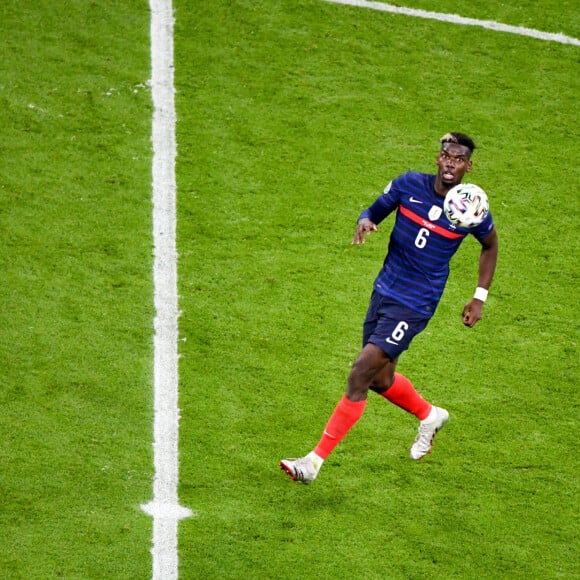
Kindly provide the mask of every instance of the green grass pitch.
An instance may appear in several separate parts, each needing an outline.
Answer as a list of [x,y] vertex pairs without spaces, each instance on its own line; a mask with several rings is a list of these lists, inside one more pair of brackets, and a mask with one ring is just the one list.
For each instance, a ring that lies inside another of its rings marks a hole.
[[[179,574],[184,579],[283,578],[577,578],[580,574],[578,546],[578,363],[578,47],[312,0],[175,0],[175,52],[180,320],[180,502],[198,513],[179,524]],[[0,578],[151,578],[151,521],[138,507],[152,497],[152,306],[150,22],[148,2],[5,0],[0,16],[0,154],[0,269],[0,433]],[[409,169],[433,171],[439,136],[452,129],[471,133],[478,146],[470,179],[488,191],[500,238],[500,260],[483,321],[472,331],[461,326],[460,311],[476,285],[478,244],[468,240],[454,260],[449,284],[436,316],[399,364],[425,397],[450,409],[451,420],[428,458],[416,464],[406,457],[417,427],[414,418],[372,396],[364,416],[331,457],[311,487],[292,483],[277,467],[279,459],[309,452],[343,391],[350,366],[360,347],[360,330],[371,286],[385,253],[391,220],[361,248],[349,245],[357,216],[394,176]],[[580,14],[572,0],[510,3],[409,0],[405,5],[580,37]]]

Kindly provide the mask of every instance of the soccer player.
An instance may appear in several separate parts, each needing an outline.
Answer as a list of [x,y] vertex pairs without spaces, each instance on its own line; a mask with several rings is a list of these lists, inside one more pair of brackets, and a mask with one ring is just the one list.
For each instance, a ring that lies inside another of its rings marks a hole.
[[372,205],[360,214],[352,244],[364,244],[366,236],[377,229],[379,224],[392,212],[397,211],[385,261],[375,281],[363,329],[363,347],[350,372],[346,392],[334,410],[316,447],[305,457],[281,460],[280,467],[294,480],[309,484],[316,478],[324,461],[364,413],[369,389],[413,415],[419,420],[418,433],[410,450],[410,458],[420,460],[431,452],[435,434],[450,420],[447,410],[432,405],[419,394],[408,378],[395,371],[399,356],[408,348],[413,338],[425,328],[436,310],[449,274],[450,260],[468,234],[472,234],[481,245],[477,286],[473,298],[463,307],[462,318],[464,326],[473,327],[482,317],[482,310],[495,270],[498,251],[498,240],[491,213],[476,227],[466,229],[452,225],[443,214],[443,202],[446,193],[461,181],[472,168],[471,156],[475,148],[473,140],[465,134],[454,132],[442,136],[436,163],[438,170],[436,175],[408,172],[391,181]]

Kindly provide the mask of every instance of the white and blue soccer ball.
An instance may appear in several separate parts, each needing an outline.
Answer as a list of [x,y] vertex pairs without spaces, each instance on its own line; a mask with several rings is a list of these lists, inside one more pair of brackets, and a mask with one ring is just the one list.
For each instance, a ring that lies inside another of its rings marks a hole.
[[464,228],[472,228],[482,223],[489,211],[489,201],[486,192],[475,184],[463,183],[452,187],[445,196],[444,205],[444,212],[448,220],[456,226]]

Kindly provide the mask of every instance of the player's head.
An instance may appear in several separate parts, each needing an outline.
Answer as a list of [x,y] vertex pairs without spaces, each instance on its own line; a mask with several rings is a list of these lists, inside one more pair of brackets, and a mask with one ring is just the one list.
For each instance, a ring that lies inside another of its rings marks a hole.
[[440,140],[441,146],[436,162],[438,168],[438,172],[436,182],[436,190],[440,193],[444,193],[452,187],[459,184],[462,180],[465,174],[471,170],[472,166],[471,156],[475,148],[475,144],[471,138],[466,134],[455,132],[445,134]]
[[476,147],[474,141],[467,135],[463,133],[457,132],[451,132],[446,134],[440,138],[441,148],[443,149],[446,144],[452,143],[464,146],[469,152],[469,158]]

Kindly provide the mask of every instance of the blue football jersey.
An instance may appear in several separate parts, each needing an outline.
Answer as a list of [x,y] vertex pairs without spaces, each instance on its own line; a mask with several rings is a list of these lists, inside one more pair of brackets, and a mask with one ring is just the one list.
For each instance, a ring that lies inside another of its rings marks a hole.
[[385,261],[374,283],[374,287],[377,292],[427,316],[433,315],[441,298],[449,273],[449,266],[451,259],[467,235],[472,234],[480,241],[491,233],[494,227],[492,216],[488,214],[482,223],[474,228],[466,229],[451,224],[444,215],[443,208],[444,198],[434,190],[435,175],[415,172],[408,172],[394,179],[372,205],[361,213],[359,219],[366,217],[378,225],[393,211],[397,211]]

